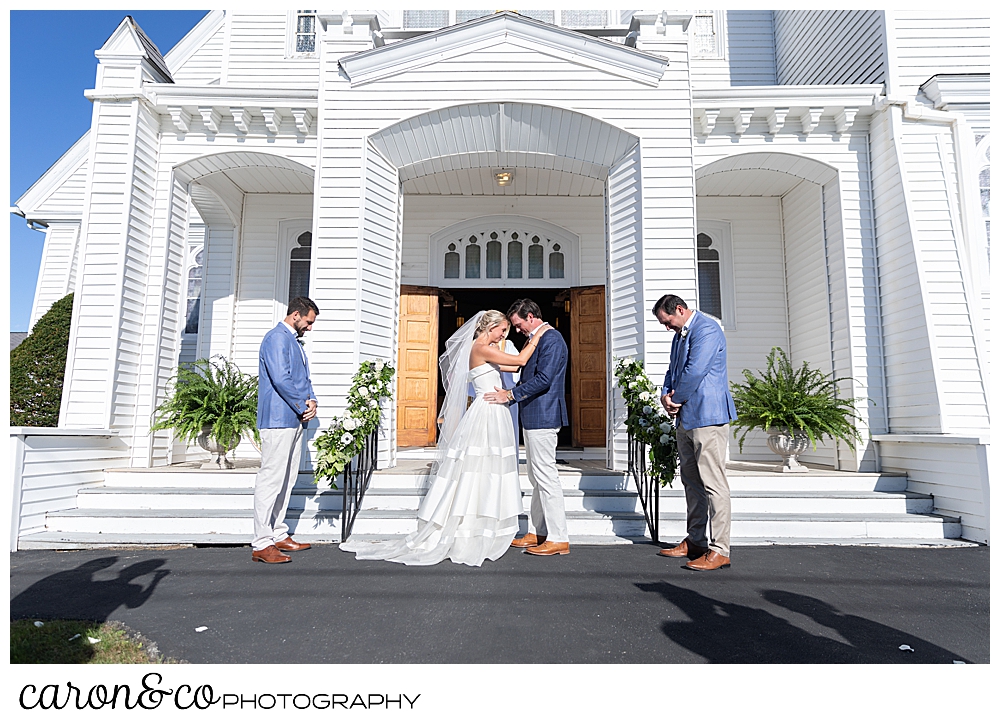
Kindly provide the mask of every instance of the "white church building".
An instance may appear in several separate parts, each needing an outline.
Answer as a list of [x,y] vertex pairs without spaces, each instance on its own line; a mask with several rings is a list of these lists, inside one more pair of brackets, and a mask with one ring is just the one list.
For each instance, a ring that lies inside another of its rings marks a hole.
[[[360,361],[380,357],[397,365],[396,399],[385,409],[378,464],[387,474],[434,441],[438,397],[436,355],[455,325],[484,307],[505,310],[514,298],[532,297],[566,337],[571,357],[566,391],[572,419],[561,440],[560,458],[584,458],[618,482],[628,460],[623,408],[612,384],[615,358],[641,357],[654,381],[667,369],[671,338],[649,312],[656,299],[669,291],[722,321],[732,381],[763,367],[771,347],[843,379],[842,394],[862,398],[864,445],[825,444],[803,456],[813,480],[866,481],[865,495],[895,494],[907,511],[941,521],[932,537],[989,541],[989,17],[939,11],[676,11],[552,10],[513,12],[451,10],[242,12],[215,10],[165,55],[126,17],[98,51],[91,129],[19,199],[12,211],[46,234],[31,323],[68,292],[75,297],[59,428],[12,430],[15,529],[11,547],[54,540],[107,541],[111,523],[99,521],[72,539],[69,518],[84,519],[84,498],[138,470],[128,491],[205,454],[148,428],[177,364],[220,354],[255,375],[259,340],[282,318],[289,298],[305,293],[322,311],[306,342],[319,409],[310,439],[340,411]],[[775,460],[759,434],[730,452],[734,472]],[[225,502],[179,503],[141,503],[168,533],[188,529],[161,510],[224,508]],[[826,538],[916,539],[920,534],[883,532],[868,517],[849,532],[816,534]],[[734,496],[734,536],[754,540],[783,535],[745,527]],[[315,508],[304,491],[300,525]],[[251,460],[257,452],[243,444],[236,455]],[[774,503],[771,518],[795,512]],[[841,516],[876,515],[860,507]]]

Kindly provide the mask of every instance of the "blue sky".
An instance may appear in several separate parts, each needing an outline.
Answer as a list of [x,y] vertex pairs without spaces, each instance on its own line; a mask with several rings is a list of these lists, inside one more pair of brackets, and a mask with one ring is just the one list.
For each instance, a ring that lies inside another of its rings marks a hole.
[[[92,106],[82,92],[94,87],[97,63],[93,52],[100,48],[126,15],[131,15],[165,55],[208,11],[147,11],[116,10],[109,11],[10,11],[10,206],[90,127]],[[10,331],[27,331],[44,239],[43,233],[30,230],[21,217],[10,214]],[[39,28],[45,28],[45,42],[39,42]]]

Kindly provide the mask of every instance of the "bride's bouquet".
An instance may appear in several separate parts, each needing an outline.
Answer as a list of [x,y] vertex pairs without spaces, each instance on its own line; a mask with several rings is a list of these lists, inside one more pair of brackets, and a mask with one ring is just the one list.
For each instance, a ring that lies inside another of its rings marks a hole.
[[626,425],[631,436],[646,445],[649,457],[649,472],[654,479],[658,480],[661,486],[672,485],[677,466],[677,449],[675,427],[659,403],[659,389],[647,377],[641,360],[624,358],[617,360],[614,372],[618,386],[626,403],[628,414]]
[[330,486],[336,489],[335,479],[341,474],[348,464],[361,450],[368,436],[378,429],[381,417],[381,400],[392,397],[391,381],[395,373],[395,367],[381,359],[362,362],[353,379],[353,383],[348,395],[347,406],[343,414],[333,419],[327,430],[316,437],[314,442],[317,453],[314,478],[317,483],[325,479],[329,481]]

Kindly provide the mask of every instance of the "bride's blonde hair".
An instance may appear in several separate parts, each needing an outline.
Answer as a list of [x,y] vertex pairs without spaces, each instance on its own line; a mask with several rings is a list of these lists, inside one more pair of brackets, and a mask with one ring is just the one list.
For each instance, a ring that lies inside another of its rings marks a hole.
[[482,333],[491,329],[506,320],[506,316],[502,312],[495,310],[486,310],[480,319],[476,328],[474,338],[478,338]]

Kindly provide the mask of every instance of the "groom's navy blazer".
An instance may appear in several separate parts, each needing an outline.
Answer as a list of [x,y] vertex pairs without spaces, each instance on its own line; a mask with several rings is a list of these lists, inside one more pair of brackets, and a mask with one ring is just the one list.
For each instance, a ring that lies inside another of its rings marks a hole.
[[565,399],[565,377],[568,354],[566,342],[557,330],[549,329],[539,340],[537,349],[522,370],[520,383],[513,388],[514,401],[519,404],[521,426],[525,429],[552,429],[568,425],[568,414]]
[[682,405],[678,419],[683,428],[689,430],[708,426],[726,424],[737,417],[734,401],[729,389],[727,363],[726,339],[720,325],[704,313],[697,312],[691,320],[686,335],[676,333],[672,343],[670,358],[670,368],[666,375],[661,394],[666,394],[673,390],[672,401]]

